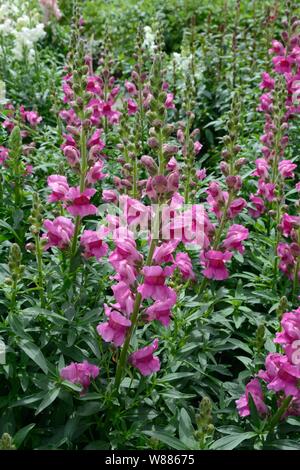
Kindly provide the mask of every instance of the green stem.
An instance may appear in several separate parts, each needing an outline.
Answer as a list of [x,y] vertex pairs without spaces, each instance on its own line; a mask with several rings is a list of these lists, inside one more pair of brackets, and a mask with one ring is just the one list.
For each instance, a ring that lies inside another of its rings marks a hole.
[[271,432],[272,432],[275,427],[278,423],[288,408],[292,400],[292,396],[289,396],[284,399],[282,404],[270,421],[268,425],[268,431]]
[[38,269],[38,279],[40,298],[41,308],[44,308],[45,304],[44,285],[43,271],[42,254],[40,239],[39,235],[35,235],[36,254],[36,258]]

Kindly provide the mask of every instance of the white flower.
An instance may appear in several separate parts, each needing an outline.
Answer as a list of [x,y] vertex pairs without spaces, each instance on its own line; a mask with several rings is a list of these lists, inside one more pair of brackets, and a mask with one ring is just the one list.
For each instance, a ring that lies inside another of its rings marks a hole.
[[144,29],[144,39],[143,46],[144,48],[148,48],[151,53],[153,53],[155,50],[155,35],[152,30],[150,26],[145,26]]
[[0,80],[0,104],[2,105],[6,103],[7,102],[6,97],[6,87],[4,82]]

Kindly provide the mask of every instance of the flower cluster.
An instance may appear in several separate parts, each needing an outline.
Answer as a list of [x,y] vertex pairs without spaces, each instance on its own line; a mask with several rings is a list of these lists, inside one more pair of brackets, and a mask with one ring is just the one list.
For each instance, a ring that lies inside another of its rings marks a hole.
[[253,379],[246,385],[246,393],[240,399],[236,401],[238,411],[241,417],[250,416],[249,399],[250,392],[259,414],[264,415],[269,412],[264,400],[260,379],[266,384],[268,390],[275,392],[279,407],[284,400],[290,397],[287,408],[284,412],[284,417],[291,415],[300,416],[300,390],[299,386],[300,372],[300,308],[291,312],[287,312],[283,315],[281,323],[282,331],[276,334],[274,342],[282,346],[284,353],[271,353],[266,357],[265,366],[265,370],[260,370],[257,375],[258,378]]

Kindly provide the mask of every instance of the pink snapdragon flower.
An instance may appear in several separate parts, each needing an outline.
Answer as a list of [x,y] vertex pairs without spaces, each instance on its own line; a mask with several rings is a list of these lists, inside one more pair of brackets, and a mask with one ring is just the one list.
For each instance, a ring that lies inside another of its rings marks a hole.
[[124,217],[125,223],[129,225],[134,224],[147,224],[148,222],[149,208],[137,200],[133,199],[126,195],[122,195],[119,199],[120,207],[123,212],[122,216]]
[[233,202],[229,205],[228,212],[228,217],[232,219],[234,218],[241,213],[243,209],[247,206],[246,200],[240,197],[232,201]]
[[77,148],[71,145],[65,145],[63,149],[64,156],[65,156],[68,162],[71,167],[74,167],[79,164],[80,160],[80,154]]
[[265,205],[263,199],[252,194],[250,196],[251,207],[248,210],[251,217],[256,218],[260,217],[265,211]]
[[227,252],[223,252],[215,250],[209,250],[201,255],[201,259],[204,264],[205,268],[203,272],[204,276],[209,279],[220,280],[224,280],[229,277],[229,273],[225,265],[225,263],[231,259],[233,253]]
[[277,254],[280,259],[279,268],[285,275],[291,279],[293,277],[295,264],[295,259],[292,253],[290,244],[281,242],[277,244]]
[[205,169],[200,169],[196,170],[196,176],[199,181],[201,181],[206,178],[206,169],[204,168]]
[[108,322],[102,323],[97,326],[97,330],[98,334],[102,337],[105,342],[109,342],[113,343],[116,347],[120,347],[124,343],[125,337],[129,328],[131,325],[131,321],[125,317],[120,313],[112,308],[110,308],[105,304],[105,313],[108,318]]
[[71,220],[62,216],[60,216],[52,221],[48,220],[48,219],[44,221],[44,226],[48,233],[43,234],[42,238],[47,240],[47,242],[44,249],[46,250],[51,247],[56,246],[61,249],[64,249],[68,247],[73,236],[75,227]]
[[294,178],[295,174],[293,172],[297,167],[298,166],[291,161],[289,160],[283,160],[279,162],[278,168],[280,175],[281,173],[282,178]]
[[175,109],[175,105],[173,101],[174,100],[174,96],[173,93],[167,93],[167,96],[165,102],[165,108],[168,109]]
[[87,183],[90,184],[94,184],[98,181],[105,178],[106,176],[106,174],[102,172],[104,165],[105,164],[101,161],[98,161],[91,167],[87,173],[86,178]]
[[66,177],[61,175],[50,175],[47,180],[48,186],[52,189],[52,193],[49,195],[48,200],[50,202],[64,201],[66,199],[66,195],[70,188],[69,187]]
[[138,106],[135,100],[131,99],[128,99],[127,102],[128,115],[130,116],[131,115],[136,114],[136,113],[138,110]]
[[0,147],[0,165],[2,165],[9,157],[9,149],[5,147],[1,146]]
[[299,228],[300,226],[300,216],[290,216],[289,214],[285,213],[282,216],[281,221],[279,227],[284,237],[290,237],[292,233],[293,230]]
[[273,183],[266,183],[262,180],[259,180],[258,185],[258,190],[257,194],[260,196],[263,196],[267,201],[271,202],[275,200],[276,198],[275,192],[276,188],[276,185]]
[[203,146],[199,141],[195,141],[197,142],[194,142],[194,151],[196,155],[200,152],[203,147]]
[[121,262],[125,260],[129,265],[133,266],[141,264],[143,260],[143,256],[138,252],[135,241],[129,237],[122,237],[115,240],[115,249],[111,253],[109,257],[109,261],[116,271],[118,271]]
[[275,343],[281,344],[284,348],[286,353],[293,353],[291,354],[287,354],[291,362],[295,362],[293,359],[297,353],[296,349],[299,348],[300,344],[294,342],[300,340],[300,308],[292,311],[284,313],[281,321],[282,331],[276,334]]
[[266,89],[273,90],[275,85],[275,81],[267,72],[263,72],[262,75],[262,81],[259,86],[262,89]]
[[159,264],[166,263],[171,262],[169,263],[174,263],[174,259],[173,254],[179,242],[178,240],[171,240],[171,241],[163,243],[159,246],[156,247],[154,252],[153,259],[154,263]]
[[88,215],[93,215],[97,213],[97,207],[90,203],[90,199],[96,192],[96,190],[91,188],[86,189],[81,193],[79,187],[71,187],[66,195],[66,199],[72,203],[67,206],[67,210],[71,215],[76,216],[84,217]]
[[147,320],[150,321],[156,320],[163,324],[165,327],[169,326],[170,322],[170,318],[172,314],[171,310],[174,305],[175,305],[176,301],[176,296],[172,297],[174,298],[169,298],[161,301],[159,300],[155,302],[149,307],[145,310],[145,314],[147,315]]
[[103,201],[109,203],[107,202],[116,203],[118,198],[117,193],[113,190],[103,190],[102,195],[102,199]]
[[141,349],[133,353],[129,357],[129,361],[134,367],[138,369],[143,376],[147,376],[151,374],[160,370],[160,361],[158,357],[153,356],[153,354],[158,348],[158,339],[155,339],[152,344]]
[[80,244],[84,249],[84,258],[96,257],[97,260],[106,255],[108,250],[108,246],[103,240],[105,234],[105,230],[100,231],[84,230],[81,236],[80,240]]
[[57,0],[40,0],[40,5],[50,12],[55,16],[57,20],[60,20],[62,16],[62,12],[60,10],[58,5]]
[[120,306],[120,310],[121,310],[129,316],[133,311],[134,304],[135,298],[133,294],[128,286],[124,281],[121,281],[116,284],[112,286],[112,288],[116,301]]
[[31,127],[35,127],[42,121],[42,117],[38,115],[38,113],[34,111],[27,111],[26,114],[26,119],[30,125]]
[[174,291],[169,287],[165,285],[166,278],[173,273],[174,268],[168,266],[164,268],[160,266],[145,266],[142,271],[144,276],[144,280],[142,284],[138,287],[138,291],[142,296],[143,299],[152,298],[155,300],[165,300],[176,295]]
[[176,161],[175,157],[172,157],[167,164],[167,170],[172,171],[177,171],[179,170],[179,166],[177,160]]
[[61,378],[75,384],[80,384],[83,388],[83,392],[86,392],[90,385],[91,379],[95,379],[99,375],[100,371],[99,367],[92,364],[85,360],[83,363],[75,363],[73,362],[69,365],[61,370],[60,373]]
[[188,280],[188,279],[192,280],[196,280],[196,276],[193,270],[193,268],[191,260],[188,254],[183,252],[180,252],[176,254],[175,263],[175,265],[179,270],[183,278],[183,279]]
[[262,390],[261,385],[258,379],[254,377],[247,385],[245,394],[240,397],[236,402],[238,412],[241,417],[245,417],[250,415],[249,400],[249,395],[250,393],[258,412],[262,416],[267,414],[268,409],[265,403]]
[[300,365],[293,365],[289,362],[288,357],[278,353],[271,353],[267,356],[265,364],[266,371],[263,370],[259,371],[258,376],[267,383],[267,388],[276,392],[283,391],[286,396],[292,396],[299,397],[299,389],[298,385],[300,377]]
[[125,81],[125,88],[126,90],[129,94],[134,96],[137,95],[137,90],[136,86],[133,82],[127,81]]
[[230,251],[231,250],[237,250],[240,254],[244,253],[245,249],[242,243],[242,242],[248,238],[249,234],[249,230],[243,226],[237,224],[233,224],[229,229],[226,236],[225,240],[223,242],[223,246],[224,246],[226,250]]
[[263,179],[267,179],[269,176],[269,165],[267,161],[263,158],[259,158],[261,159],[256,159],[255,163],[256,165],[256,169],[252,174],[253,176],[257,176]]

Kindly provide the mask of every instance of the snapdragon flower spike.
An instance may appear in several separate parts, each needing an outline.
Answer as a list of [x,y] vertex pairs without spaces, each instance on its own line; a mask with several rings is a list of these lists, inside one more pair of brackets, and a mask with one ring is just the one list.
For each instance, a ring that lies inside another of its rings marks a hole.
[[5,162],[9,157],[9,149],[3,146],[0,146],[0,165],[3,165]]
[[105,305],[105,313],[108,318],[108,322],[102,323],[97,326],[97,330],[98,334],[102,337],[105,342],[109,342],[113,343],[116,347],[120,347],[124,342],[126,334],[128,329],[131,325],[131,321],[125,317],[120,313],[116,310],[114,310],[114,307],[111,308]]
[[139,370],[142,375],[145,376],[151,375],[151,374],[160,370],[160,362],[159,358],[154,356],[153,354],[158,348],[158,339],[155,339],[152,344],[141,349],[131,354],[128,359],[129,363]]
[[191,260],[188,254],[183,252],[180,252],[176,254],[175,262],[175,266],[178,268],[184,280],[196,280],[196,276],[193,270],[193,268]]
[[75,363],[73,362],[68,366],[61,369],[60,374],[61,378],[75,384],[81,385],[83,389],[83,393],[87,391],[91,383],[91,380],[94,379],[99,375],[100,371],[99,367],[92,364],[85,360],[81,363]]
[[151,299],[155,300],[164,300],[176,297],[176,293],[169,287],[165,285],[166,278],[170,276],[174,272],[174,267],[166,266],[168,267],[163,268],[160,266],[146,266],[141,270],[144,277],[143,283],[138,287],[138,291],[142,296],[143,299],[153,298]]
[[92,188],[88,188],[81,192],[79,187],[73,187],[66,193],[65,197],[68,204],[67,206],[67,210],[70,214],[74,216],[78,216],[82,218],[88,215],[93,215],[97,213],[97,207],[90,203],[90,199],[96,192],[96,190]]
[[47,231],[46,233],[42,235],[42,238],[46,240],[46,244],[44,248],[46,250],[52,247],[57,247],[61,249],[66,249],[70,244],[72,238],[74,234],[75,226],[71,220],[62,216],[60,216],[52,221],[48,219],[44,221],[44,226]]
[[229,251],[223,252],[216,250],[209,250],[206,252],[202,252],[201,257],[201,261],[205,268],[203,274],[206,278],[216,280],[225,280],[229,277],[229,273],[225,263],[232,259],[232,255]]
[[150,306],[144,311],[147,316],[147,321],[151,321],[156,320],[160,322],[163,325],[167,327],[169,326],[172,314],[172,309],[176,303],[176,296],[171,297],[165,300],[157,300]]

